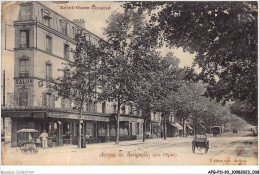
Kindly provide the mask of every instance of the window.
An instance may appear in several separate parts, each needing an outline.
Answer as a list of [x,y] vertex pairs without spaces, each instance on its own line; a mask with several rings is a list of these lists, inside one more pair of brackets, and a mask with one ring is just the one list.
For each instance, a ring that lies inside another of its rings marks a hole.
[[137,135],[141,134],[139,132],[139,127],[140,129],[139,124],[140,123],[136,123],[136,135]]
[[86,104],[86,110],[87,112],[91,112],[92,105],[92,101],[90,99]]
[[68,60],[69,60],[69,45],[68,44],[64,44],[64,58]]
[[129,106],[129,114],[133,114],[133,105],[131,103]]
[[67,98],[62,98],[61,101],[61,108],[66,109],[70,109],[71,107],[71,101]]
[[106,134],[106,127],[104,123],[100,123],[98,126],[98,136],[105,136]]
[[68,109],[71,109],[71,100],[67,99],[66,104]]
[[65,99],[63,98],[61,98],[61,108],[64,109],[65,107]]
[[86,36],[86,40],[88,41],[92,40],[90,39],[91,37],[89,33],[88,33],[83,34]]
[[76,38],[76,35],[80,33],[79,31],[81,30],[77,29],[79,28],[73,27],[73,37]]
[[86,135],[90,136],[94,136],[95,134],[95,130],[94,123],[86,123]]
[[106,113],[106,102],[103,102],[102,105],[102,113]]
[[28,91],[24,89],[20,91],[19,94],[19,106],[28,106]]
[[42,10],[43,15],[42,13],[43,17],[43,24],[49,27],[50,27],[50,21],[51,17],[50,16],[50,12],[47,10]]
[[125,114],[126,112],[125,106],[122,106],[122,114]]
[[67,23],[65,21],[61,20],[61,24],[62,34],[67,35]]
[[115,104],[113,106],[114,113],[117,113],[117,108]]
[[137,111],[137,115],[139,118],[140,114],[140,111],[138,109]]
[[29,30],[21,30],[20,33],[20,48],[29,48]]
[[52,77],[52,64],[48,63],[46,63],[46,80],[50,80]]
[[153,112],[152,117],[153,115],[152,120],[154,120],[156,121],[157,119],[156,112]]
[[19,76],[22,78],[29,77],[29,59],[21,59],[19,62],[19,70],[20,68],[19,72]]
[[97,112],[97,102],[94,102],[92,108],[92,112],[95,113]]
[[50,53],[52,53],[52,37],[48,36],[46,36],[46,51]]
[[43,18],[43,24],[49,27],[50,27],[50,18],[46,16]]
[[55,107],[55,95],[50,93],[43,93],[42,98],[42,105],[45,106],[51,107]]

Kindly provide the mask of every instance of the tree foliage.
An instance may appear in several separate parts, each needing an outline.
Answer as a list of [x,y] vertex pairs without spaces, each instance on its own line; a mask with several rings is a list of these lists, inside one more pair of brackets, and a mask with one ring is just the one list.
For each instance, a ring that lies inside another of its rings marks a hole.
[[155,51],[157,43],[153,36],[155,36],[148,32],[152,31],[146,29],[150,26],[143,25],[145,20],[144,16],[137,14],[130,10],[125,13],[115,13],[111,15],[108,21],[108,25],[106,28],[104,33],[106,36],[108,43],[106,48],[109,54],[103,62],[100,70],[102,71],[102,91],[99,96],[102,100],[117,99],[117,114],[116,118],[117,124],[116,144],[119,144],[119,122],[121,105],[134,100],[141,90],[145,92],[146,80],[151,79],[150,73],[158,66],[158,53]]
[[129,2],[124,4],[125,9],[137,9],[138,13],[143,14],[149,14],[150,18],[149,24],[154,31],[158,38],[157,41],[165,42],[168,46],[181,47],[192,53],[196,52],[194,64],[202,68],[199,78],[208,84],[206,95],[219,101],[225,102],[230,100],[238,104],[242,102],[247,105],[248,110],[240,113],[239,108],[236,108],[236,114],[244,118],[251,123],[257,121],[257,2],[185,2]]
[[[103,57],[102,47],[97,47],[93,45],[90,41],[86,40],[86,36],[77,35],[76,39],[77,43],[76,48],[73,53],[73,60],[69,62],[69,60],[65,63],[63,68],[59,69],[63,74],[55,80],[55,84],[54,89],[58,92],[58,96],[68,99],[74,103],[74,108],[80,113],[79,121],[82,122],[83,118],[82,119],[83,111],[83,105],[87,103],[90,99],[94,97],[96,93],[96,87],[98,86],[99,72],[97,66],[100,61]],[[79,127],[78,147],[81,147],[81,131],[82,133],[81,127]]]

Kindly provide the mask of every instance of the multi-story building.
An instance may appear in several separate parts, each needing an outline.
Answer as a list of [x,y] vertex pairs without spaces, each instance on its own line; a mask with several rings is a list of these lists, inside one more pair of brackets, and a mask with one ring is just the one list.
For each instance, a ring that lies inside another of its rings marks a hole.
[[146,132],[149,136],[151,138],[161,138],[163,130],[163,123],[161,115],[161,112],[153,111],[151,111],[149,116],[147,120],[146,131]]
[[[84,34],[91,43],[98,46],[99,37],[85,29],[85,21],[81,19],[70,20],[62,16],[39,2],[28,2],[20,4],[20,10],[18,20],[14,21],[15,33],[14,64],[14,105],[9,107],[2,107],[2,117],[10,117],[12,121],[11,145],[16,146],[25,140],[26,135],[17,134],[17,131],[24,128],[39,130],[38,134],[31,136],[35,138],[45,129],[49,135],[49,143],[54,142],[58,145],[69,144],[77,144],[79,121],[79,113],[73,109],[73,103],[68,99],[59,98],[56,93],[51,92],[51,80],[63,75],[57,70],[64,67],[62,63],[69,61],[73,61],[73,55],[71,50],[75,48],[76,42],[74,38],[79,33]],[[115,136],[115,114],[117,106],[115,101],[100,102],[93,100],[84,106],[83,119],[85,128],[84,133],[89,142],[98,142],[114,140]],[[127,136],[121,139],[134,139],[142,138],[143,128],[143,120],[141,117],[141,112],[136,111],[134,105],[130,103],[122,107],[121,111],[122,115],[120,119],[120,137]]]
[[166,114],[168,115],[167,116],[166,120],[167,124],[166,123],[167,132],[167,136],[170,137],[174,137],[182,135],[183,131],[183,127],[182,122],[180,125],[180,122],[176,117],[174,112],[170,112]]

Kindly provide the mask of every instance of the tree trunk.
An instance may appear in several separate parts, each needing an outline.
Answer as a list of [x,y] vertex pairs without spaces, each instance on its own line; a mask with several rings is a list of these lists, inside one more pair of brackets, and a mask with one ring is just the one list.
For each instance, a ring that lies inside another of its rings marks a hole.
[[116,140],[115,144],[118,145],[119,143],[119,130],[120,130],[119,126],[120,112],[120,98],[118,97],[117,101],[118,99],[118,106],[117,104],[118,108],[117,110],[116,125]]
[[146,136],[146,114],[144,117],[143,130],[143,142],[145,142]]
[[163,111],[164,121],[164,138],[166,141],[166,133],[167,135],[166,130],[166,118],[165,111]]
[[185,128],[184,123],[185,125],[185,120],[184,115],[182,119],[183,121],[183,137],[185,137]]
[[211,119],[210,121],[210,130],[209,133],[211,137]]
[[80,110],[80,115],[79,124],[78,133],[79,131],[78,140],[78,148],[81,148],[81,123],[83,122],[82,119],[82,107]]
[[193,119],[193,123],[194,129],[193,127],[194,130],[193,135],[195,136],[196,135],[196,131],[197,127],[196,124],[197,124],[195,120],[196,119]]

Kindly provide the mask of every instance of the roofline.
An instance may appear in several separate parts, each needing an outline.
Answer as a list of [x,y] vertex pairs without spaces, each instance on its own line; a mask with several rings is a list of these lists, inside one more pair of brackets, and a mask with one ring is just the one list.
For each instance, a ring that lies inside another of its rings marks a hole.
[[46,6],[38,1],[30,1],[33,3],[37,3],[41,5],[50,10],[57,15],[58,15],[63,18],[64,18],[69,21],[73,24],[82,29],[93,35],[98,38],[104,40],[104,39],[89,31],[85,28],[83,28],[77,24],[67,18],[56,12],[50,8]]

